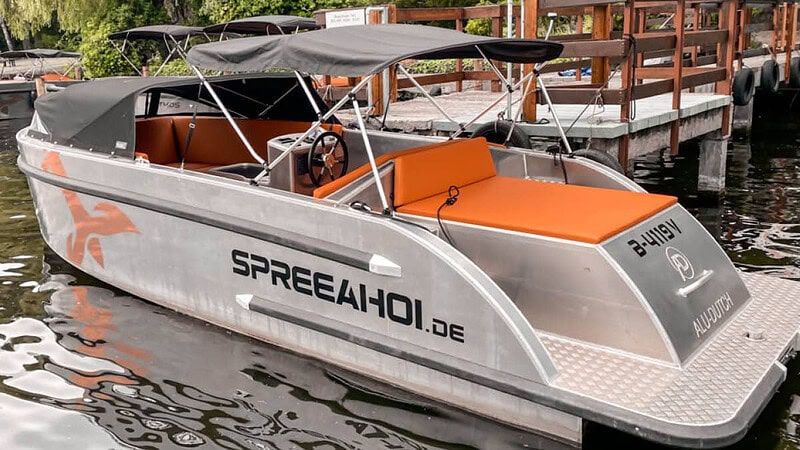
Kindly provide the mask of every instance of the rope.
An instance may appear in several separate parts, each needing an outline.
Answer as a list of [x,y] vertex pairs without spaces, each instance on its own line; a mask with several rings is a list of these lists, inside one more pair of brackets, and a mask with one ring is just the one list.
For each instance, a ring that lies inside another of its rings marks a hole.
[[455,247],[455,244],[451,237],[447,231],[441,219],[441,212],[445,207],[454,205],[457,201],[460,194],[459,188],[455,185],[451,185],[448,189],[448,197],[445,201],[437,210],[437,221],[444,237],[451,246]]

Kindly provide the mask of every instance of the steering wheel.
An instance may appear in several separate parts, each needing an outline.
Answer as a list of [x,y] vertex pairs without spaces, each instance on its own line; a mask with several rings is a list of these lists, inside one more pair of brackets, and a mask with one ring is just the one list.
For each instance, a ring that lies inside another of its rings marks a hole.
[[326,131],[316,137],[308,154],[308,171],[311,182],[317,187],[321,187],[326,176],[332,181],[342,176],[347,172],[349,157],[347,146],[341,135],[332,131]]

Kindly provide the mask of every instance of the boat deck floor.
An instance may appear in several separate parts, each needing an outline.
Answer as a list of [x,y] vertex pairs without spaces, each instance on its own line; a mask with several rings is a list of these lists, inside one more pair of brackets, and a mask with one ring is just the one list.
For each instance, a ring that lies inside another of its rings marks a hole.
[[[775,361],[779,361],[789,344],[793,343],[798,331],[796,325],[800,320],[800,283],[769,276],[741,273],[742,277],[754,300],[734,318],[707,347],[698,354],[683,369],[655,362],[647,362],[619,353],[549,335],[542,335],[542,340],[553,358],[561,375],[553,382],[556,387],[671,423],[686,425],[714,424],[731,420],[743,405],[755,387]],[[746,338],[745,334],[756,330],[764,331],[764,339],[757,341]]]

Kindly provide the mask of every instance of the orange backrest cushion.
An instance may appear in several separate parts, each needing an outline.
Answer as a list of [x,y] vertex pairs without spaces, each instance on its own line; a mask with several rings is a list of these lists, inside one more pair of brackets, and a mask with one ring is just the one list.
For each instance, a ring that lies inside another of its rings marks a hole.
[[[367,163],[349,172],[343,176],[318,188],[313,191],[314,198],[324,198],[330,195],[359,178],[366,174],[371,170],[371,166]],[[382,155],[375,158],[377,168],[389,161],[401,156],[424,151],[438,147],[450,145],[454,142],[462,142],[460,141],[447,141],[406,149]]]
[[394,205],[397,207],[445,192],[452,185],[460,187],[492,177],[496,175],[495,166],[485,137],[451,141],[426,150],[401,156],[395,159],[394,178]]
[[173,127],[173,119],[170,117],[156,117],[158,118],[138,119],[135,123],[135,151],[141,153],[146,153],[150,162],[157,164],[167,164],[179,161],[179,155],[176,149],[175,139]]

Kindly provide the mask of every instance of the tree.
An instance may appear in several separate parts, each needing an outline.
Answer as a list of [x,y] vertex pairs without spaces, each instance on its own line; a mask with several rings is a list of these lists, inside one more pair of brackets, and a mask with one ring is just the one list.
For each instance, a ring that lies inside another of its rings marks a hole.
[[235,19],[261,15],[282,14],[301,15],[308,16],[315,8],[316,2],[313,0],[203,0],[200,10],[201,15],[205,16],[213,23],[226,22]]
[[11,35],[9,30],[2,15],[0,15],[0,27],[2,30],[6,44],[8,50],[14,50],[14,47]]
[[77,32],[81,30],[83,25],[91,18],[102,16],[115,1],[111,0],[0,0],[0,16],[4,17],[7,25],[13,35],[21,39],[26,38],[57,20],[61,30]]
[[[166,12],[149,0],[134,0],[127,2],[121,3],[111,8],[101,17],[92,18],[86,22],[81,32],[81,41],[79,49],[83,57],[82,62],[87,75],[91,77],[101,77],[117,75],[132,75],[136,73],[133,67],[124,60],[108,41],[108,34],[130,28],[167,22]],[[158,45],[153,42],[145,42],[137,41],[127,43],[125,54],[132,62],[140,67],[158,54]]]

